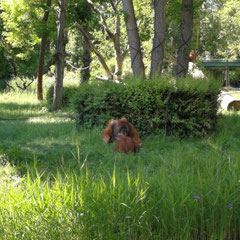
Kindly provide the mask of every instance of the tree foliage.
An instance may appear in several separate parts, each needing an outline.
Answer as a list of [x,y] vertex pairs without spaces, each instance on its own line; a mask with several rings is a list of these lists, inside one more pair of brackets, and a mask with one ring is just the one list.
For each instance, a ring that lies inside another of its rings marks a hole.
[[[53,0],[48,22],[44,24],[42,20],[46,7],[46,0],[0,0],[0,53],[1,62],[5,62],[0,67],[0,78],[6,78],[15,75],[22,77],[27,76],[34,79],[36,76],[41,37],[44,31],[48,33],[47,52],[44,57],[48,59],[44,70],[45,73],[50,65],[54,63],[54,56],[56,41],[56,25],[58,1]],[[82,44],[83,36],[76,28],[76,23],[83,27],[88,23],[87,35],[97,50],[101,55],[109,70],[110,75],[126,77],[131,71],[130,53],[128,49],[127,35],[121,1],[113,0],[69,0],[67,11],[67,27],[69,35],[69,42],[67,46],[67,53],[66,57],[67,69],[73,71],[78,70],[83,63],[82,56],[83,52]],[[240,4],[238,0],[200,0],[194,1],[193,8],[193,34],[190,49],[194,49],[198,58],[204,58],[207,51],[212,58],[230,58],[235,59],[239,58]],[[163,71],[170,71],[177,61],[177,50],[179,46],[180,37],[181,9],[182,0],[168,0],[166,3],[166,24],[163,67]],[[133,4],[136,18],[136,24],[138,29],[146,75],[150,73],[152,44],[154,35],[154,4],[146,0],[133,0]],[[116,32],[116,19],[120,18],[120,36],[118,45],[124,61],[119,65],[122,69],[115,67],[117,62],[115,41],[112,37]],[[99,57],[91,51],[91,78],[95,78],[98,75],[104,74],[104,70],[99,61]]]
[[55,38],[56,29],[55,24],[55,15],[52,10],[51,12],[48,23],[43,23],[42,20],[44,12],[46,5],[45,0],[16,0],[2,0],[0,5],[2,13],[1,14],[1,18],[3,22],[4,27],[2,33],[3,38],[6,44],[6,48],[11,62],[15,69],[15,73],[19,76],[35,77],[37,71],[38,57],[40,46],[40,38],[43,32],[47,32],[51,37],[51,40]]
[[239,58],[240,42],[240,2],[235,0],[220,0],[218,1],[214,0],[210,6],[209,2],[205,4],[206,10],[205,9],[206,16],[202,19],[201,24],[201,36],[200,40],[201,44],[200,49],[203,57],[205,51],[209,52],[212,57],[217,58],[230,58],[234,59]]

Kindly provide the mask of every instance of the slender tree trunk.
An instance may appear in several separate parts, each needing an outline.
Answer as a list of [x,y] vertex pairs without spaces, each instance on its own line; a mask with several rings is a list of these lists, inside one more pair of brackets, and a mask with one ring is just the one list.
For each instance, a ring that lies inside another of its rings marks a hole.
[[87,0],[88,4],[90,5],[92,9],[98,16],[101,22],[103,27],[108,35],[110,40],[112,41],[114,45],[115,59],[115,71],[113,75],[113,78],[116,80],[120,78],[122,73],[122,69],[123,65],[124,57],[121,50],[120,38],[121,32],[121,22],[119,14],[117,9],[118,1],[115,2],[111,0],[109,1],[115,13],[115,32],[113,33],[110,29],[101,12],[94,4],[91,0]]
[[197,19],[196,24],[196,45],[195,49],[198,50],[200,41],[200,26],[201,22],[200,24],[200,19]]
[[151,65],[150,78],[152,78],[154,74],[159,75],[161,75],[164,56],[164,46],[165,34],[166,28],[165,13],[166,0],[153,0],[154,10],[155,14],[154,21],[154,34],[152,51],[151,56]]
[[177,58],[176,75],[179,78],[186,77],[188,71],[189,59],[189,54],[191,46],[192,39],[193,25],[193,0],[182,0],[182,12],[181,16],[180,37],[180,41],[177,54]]
[[[43,75],[44,63],[44,59],[46,46],[47,40],[47,35],[48,35],[46,31],[45,31],[42,33],[41,44],[39,57],[38,66],[38,71],[37,92],[37,96],[38,100],[43,100],[42,82]],[[49,14],[49,9],[51,5],[51,0],[46,0],[46,3],[47,9],[44,13],[43,21],[43,24],[46,24],[48,20]]]
[[123,10],[123,11],[125,15],[125,22],[127,31],[129,48],[130,48],[131,61],[131,65],[133,72],[134,77],[140,77],[144,79],[145,77],[145,70],[143,62],[142,54],[141,50],[140,39],[138,32],[134,10],[133,4],[132,0],[122,0]]
[[82,34],[85,39],[86,42],[89,46],[94,52],[98,58],[104,69],[108,77],[109,78],[113,78],[113,75],[111,71],[108,67],[105,61],[103,56],[102,55],[95,46],[92,42],[88,36],[86,32],[85,32],[83,27],[77,24],[76,26],[77,28]]
[[[82,59],[81,76],[80,84],[89,80],[90,76],[90,65],[91,61],[90,48],[85,38],[83,36],[82,41],[82,46],[83,50]],[[86,24],[83,28],[85,32],[88,32],[88,25],[86,22]]]
[[120,32],[121,26],[120,17],[117,12],[115,12],[116,16],[115,23],[115,32],[113,36],[113,40],[115,52],[115,71],[114,76],[115,74],[115,79],[119,79],[121,77],[122,73],[123,62],[124,60],[121,49],[120,41],[120,37],[121,31]]
[[65,50],[65,46],[67,42],[67,34],[65,29],[66,19],[66,12],[67,0],[61,0],[60,5],[60,10],[58,18],[57,27],[58,28],[57,35],[56,57],[55,68],[55,78],[54,93],[52,109],[53,111],[61,109],[63,90],[63,82],[64,74]]

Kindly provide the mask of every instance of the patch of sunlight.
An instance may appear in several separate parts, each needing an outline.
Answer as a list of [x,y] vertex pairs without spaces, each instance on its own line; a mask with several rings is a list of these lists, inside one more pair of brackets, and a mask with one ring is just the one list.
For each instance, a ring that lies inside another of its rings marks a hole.
[[230,93],[233,97],[239,100],[240,100],[240,91],[237,93]]
[[208,138],[207,142],[212,149],[214,149],[215,152],[221,152],[221,147],[216,143],[215,143],[209,139]]
[[43,117],[33,117],[28,119],[27,122],[30,123],[43,123],[41,124],[56,123],[70,122],[74,121],[66,116],[61,117],[55,116],[43,116],[45,117],[41,116]]
[[41,103],[37,100],[36,94],[30,93],[25,93],[13,92],[9,92],[7,93],[2,93],[0,96],[0,100],[3,104],[4,102],[11,103],[24,104],[28,103],[33,104],[37,104]]
[[240,115],[240,112],[239,111],[229,110],[224,110],[222,109],[218,112],[225,116],[238,115]]
[[9,115],[17,113],[21,113],[21,115],[25,115],[31,113],[42,113],[41,111],[37,111],[33,109],[13,109],[15,110],[9,109],[5,109],[3,110],[5,114],[9,114]]
[[228,94],[237,99],[240,100],[240,89],[238,88],[229,87],[225,87],[222,89],[228,93]]
[[0,157],[0,187],[1,191],[6,191],[7,188],[14,187],[18,186],[23,180],[24,179],[18,176],[14,167],[10,165],[8,157],[4,154],[1,154]]

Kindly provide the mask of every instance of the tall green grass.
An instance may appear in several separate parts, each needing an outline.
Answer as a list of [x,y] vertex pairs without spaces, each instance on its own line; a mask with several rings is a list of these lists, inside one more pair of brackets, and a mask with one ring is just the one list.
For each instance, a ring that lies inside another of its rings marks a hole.
[[[113,145],[104,145],[100,140],[101,129],[96,128],[91,130],[81,129],[77,130],[72,120],[63,118],[53,118],[47,115],[42,118],[32,118],[22,121],[0,121],[0,239],[59,239],[63,240],[74,239],[147,239],[239,239],[240,219],[240,180],[239,176],[240,168],[240,116],[236,113],[229,113],[220,118],[218,125],[218,133],[205,139],[187,139],[181,140],[175,137],[167,137],[163,135],[151,136],[143,139],[144,146],[138,154],[113,154]],[[37,109],[37,101],[33,107],[33,114]],[[14,102],[17,106],[22,107],[20,103]]]
[[30,169],[25,177],[20,178],[14,175],[9,165],[2,167],[5,172],[9,171],[8,178],[1,181],[0,223],[1,227],[0,235],[1,239],[200,239],[223,239],[228,236],[236,236],[239,231],[239,214],[240,210],[239,199],[239,158],[235,156],[225,158],[215,152],[201,156],[193,150],[185,148],[186,153],[184,158],[179,157],[176,150],[171,156],[159,157],[158,167],[150,169],[139,157],[135,157],[134,165],[131,161],[134,156],[123,157],[117,154],[111,163],[103,163],[92,168],[87,158],[81,160],[75,156],[79,166],[73,170],[60,169],[54,177],[50,175],[43,178],[44,173],[35,172]]

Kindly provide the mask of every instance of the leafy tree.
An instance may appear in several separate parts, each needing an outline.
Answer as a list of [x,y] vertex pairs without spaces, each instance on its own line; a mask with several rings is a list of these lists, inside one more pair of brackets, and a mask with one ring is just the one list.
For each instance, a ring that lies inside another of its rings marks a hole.
[[131,65],[133,72],[134,77],[138,77],[145,78],[145,71],[141,49],[141,45],[139,36],[138,31],[138,29],[135,16],[134,8],[132,0],[122,0],[123,10],[125,17],[124,16],[127,31],[129,47],[130,48],[131,60]]
[[[83,83],[89,80],[90,76],[90,67],[91,59],[90,48],[85,38],[82,38],[82,50],[83,48],[82,59],[81,76],[80,84],[81,83]],[[88,23],[86,22],[83,28],[84,32],[88,32]]]
[[162,71],[163,62],[164,56],[164,44],[166,32],[166,21],[165,17],[166,11],[165,9],[166,5],[166,0],[155,0],[153,1],[155,17],[154,15],[154,34],[152,50],[151,57],[151,69],[150,76],[151,78],[154,74],[161,75]]
[[[71,60],[73,64],[71,69],[76,70],[80,69],[81,76],[79,83],[81,83],[89,80],[90,76],[90,65],[92,60],[91,55],[91,50],[88,44],[85,39],[82,35],[76,28],[76,23],[79,23],[83,28],[84,32],[88,35],[91,30],[95,18],[92,13],[90,6],[86,0],[72,0],[68,2],[68,21],[67,21],[69,28],[69,43],[67,49],[68,52],[67,57],[71,56],[70,62]],[[69,61],[66,62],[70,65]]]
[[[37,74],[38,65],[42,65],[39,69],[39,76],[42,75],[43,69],[43,64],[44,54],[41,50],[43,50],[43,45],[46,45],[46,39],[41,44],[41,39],[47,35],[54,39],[55,35],[55,19],[54,14],[50,14],[49,18],[47,23],[47,16],[50,9],[46,4],[46,0],[21,0],[17,1],[11,0],[2,0],[0,5],[2,12],[1,17],[3,21],[4,25],[3,37],[8,46],[8,54],[11,56],[10,61],[15,73],[19,76],[35,78]],[[41,99],[42,93],[39,94],[39,99]],[[49,6],[50,1],[48,0],[47,3]],[[41,83],[38,88],[41,89]],[[38,60],[39,55],[40,59]]]
[[65,27],[66,25],[66,18],[67,4],[67,0],[61,0],[59,4],[59,8],[57,27],[57,42],[56,46],[55,63],[55,77],[54,94],[52,108],[53,111],[59,110],[61,108],[63,92],[63,85],[65,58],[65,47],[67,43],[67,32]]
[[177,55],[177,59],[176,76],[179,77],[186,77],[187,71],[188,73],[189,54],[191,47],[192,36],[193,28],[193,0],[182,0],[182,11],[180,29],[180,40]]
[[[29,17],[30,16],[28,7],[23,0],[16,1],[10,0],[11,1],[3,0],[1,2],[1,18],[4,24],[4,28],[2,34],[2,38],[8,46],[6,46],[8,50],[8,54],[11,55],[12,64],[16,72],[19,76],[24,75],[22,76],[36,75],[36,67],[37,62],[35,61],[37,57],[34,47],[38,42],[37,34],[33,30],[34,28]],[[20,65],[22,62],[23,66],[25,62],[29,66],[24,69]],[[31,70],[35,69],[34,71]]]
[[[121,14],[119,4],[120,1],[115,0],[105,1],[97,1],[93,2],[89,0],[87,0],[88,8],[90,5],[93,15],[89,22],[91,24],[90,28],[91,33],[84,30],[84,26],[87,24],[85,20],[78,22],[77,27],[83,36],[86,42],[95,54],[97,57],[106,73],[107,77],[111,79],[119,79],[122,74],[123,62],[127,53],[124,41],[122,38],[121,29]],[[115,63],[115,67],[113,70],[106,61],[110,58],[114,58]],[[107,47],[107,49],[102,51],[102,46]]]
[[13,71],[11,68],[11,66],[7,58],[6,47],[6,41],[5,43],[3,36],[2,38],[2,33],[4,29],[3,22],[1,18],[0,19],[0,63],[1,61],[0,68],[0,90],[6,88],[7,84],[7,82],[6,82],[10,77]]
[[[47,41],[48,32],[47,32],[45,28],[42,33],[41,40],[40,51],[39,55],[38,68],[38,77],[37,92],[37,96],[38,100],[43,100],[43,96],[42,81],[44,66],[44,60],[45,52]],[[42,23],[45,24],[47,23],[49,15],[49,9],[51,5],[52,0],[46,0],[46,7],[43,18]]]
[[206,16],[203,20],[201,26],[201,39],[202,43],[201,48],[203,55],[205,51],[208,51],[212,57],[217,58],[229,58],[235,59],[240,57],[240,43],[240,2],[235,0],[221,1],[215,1],[214,7],[206,6]]

